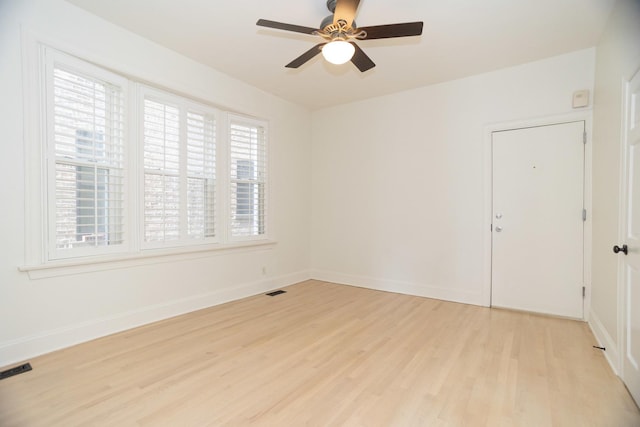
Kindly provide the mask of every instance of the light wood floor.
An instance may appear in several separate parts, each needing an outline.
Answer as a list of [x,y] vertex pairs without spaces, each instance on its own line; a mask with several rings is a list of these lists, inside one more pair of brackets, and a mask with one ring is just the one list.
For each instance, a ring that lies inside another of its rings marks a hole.
[[585,323],[349,287],[314,281],[288,287],[286,294],[274,297],[257,296],[178,317],[32,359],[33,371],[0,381],[0,426],[215,426],[219,425],[314,426],[640,426],[640,413],[619,379],[612,373]]

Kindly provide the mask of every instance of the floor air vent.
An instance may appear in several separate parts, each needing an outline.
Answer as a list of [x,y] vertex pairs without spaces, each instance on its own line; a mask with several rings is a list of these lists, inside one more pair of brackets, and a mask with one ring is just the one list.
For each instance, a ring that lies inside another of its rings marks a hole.
[[32,369],[31,365],[28,363],[0,372],[0,380],[7,378],[26,372],[31,371]]
[[265,294],[268,296],[275,296],[286,293],[286,291],[282,290],[278,290]]

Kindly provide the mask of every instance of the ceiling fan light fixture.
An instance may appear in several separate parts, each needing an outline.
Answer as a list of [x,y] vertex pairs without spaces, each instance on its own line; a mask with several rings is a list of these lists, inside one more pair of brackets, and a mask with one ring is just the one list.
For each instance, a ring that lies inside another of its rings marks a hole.
[[336,65],[340,65],[350,61],[353,56],[355,52],[355,47],[350,43],[343,40],[335,40],[323,46],[322,50],[322,54],[325,59],[329,62]]
[[355,42],[368,40],[418,36],[422,34],[423,25],[421,21],[360,27],[354,21],[361,0],[326,0],[328,9],[333,14],[326,17],[321,23],[320,28],[316,28],[285,23],[263,19],[259,19],[256,23],[258,26],[320,37],[323,41],[317,44],[289,63],[284,67],[297,69],[321,53],[328,62],[339,65],[351,61],[356,68],[363,73],[377,66]]

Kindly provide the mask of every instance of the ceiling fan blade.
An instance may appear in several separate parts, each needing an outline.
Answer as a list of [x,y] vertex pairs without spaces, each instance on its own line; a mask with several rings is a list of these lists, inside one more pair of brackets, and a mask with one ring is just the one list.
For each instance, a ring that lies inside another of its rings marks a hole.
[[335,9],[334,14],[334,18],[333,23],[336,24],[339,20],[343,20],[347,23],[347,27],[351,26],[356,14],[360,1],[361,0],[337,0]]
[[367,35],[364,40],[391,38],[413,36],[417,36],[422,34],[423,22],[411,22],[409,23],[404,23],[394,24],[363,27],[358,28],[358,30],[366,31]]
[[306,34],[313,34],[319,30],[314,28],[283,23],[269,20],[259,19],[256,24],[259,26],[277,29],[289,31]]
[[284,67],[291,68],[297,68],[299,67],[313,58],[321,52],[322,48],[326,43],[321,43],[316,45],[288,64]]
[[351,61],[362,73],[376,66],[376,64],[360,49],[358,45],[353,42],[349,42],[355,47],[355,51]]

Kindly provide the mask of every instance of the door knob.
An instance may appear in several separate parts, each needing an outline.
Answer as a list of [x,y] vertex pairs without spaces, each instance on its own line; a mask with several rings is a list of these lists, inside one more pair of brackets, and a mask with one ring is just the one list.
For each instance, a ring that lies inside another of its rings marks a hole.
[[616,245],[613,248],[614,253],[618,254],[616,253],[623,252],[626,256],[628,253],[628,246],[625,244],[620,247]]
[[496,226],[495,228],[496,232],[500,232],[504,229],[500,226]]

